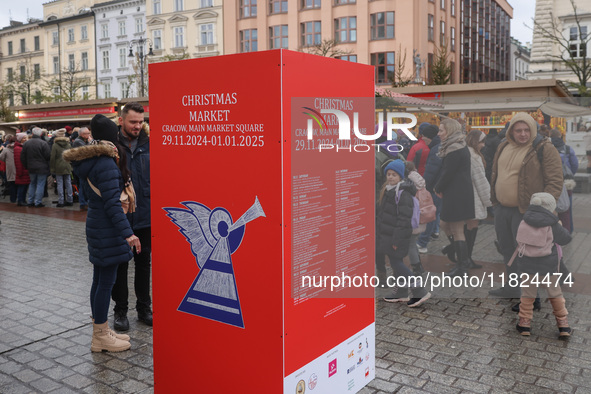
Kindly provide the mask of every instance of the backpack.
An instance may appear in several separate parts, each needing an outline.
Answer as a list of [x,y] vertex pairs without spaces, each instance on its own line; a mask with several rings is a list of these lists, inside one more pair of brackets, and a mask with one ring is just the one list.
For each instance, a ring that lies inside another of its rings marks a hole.
[[424,188],[419,190],[418,190],[415,197],[417,198],[419,203],[420,215],[419,224],[424,224],[429,223],[435,220],[436,216],[436,209],[430,192]]
[[[420,203],[416,196],[412,196],[413,202],[413,213],[411,221],[412,226],[413,230],[419,227],[420,221],[420,216],[421,212],[420,207]],[[396,195],[395,202],[398,209],[398,205],[401,193],[404,191],[399,189],[398,188]]]
[[552,255],[552,248],[554,244],[553,235],[551,226],[537,227],[533,227],[522,220],[518,228],[516,239],[518,245],[513,255],[508,264],[510,266],[516,257],[542,257]]

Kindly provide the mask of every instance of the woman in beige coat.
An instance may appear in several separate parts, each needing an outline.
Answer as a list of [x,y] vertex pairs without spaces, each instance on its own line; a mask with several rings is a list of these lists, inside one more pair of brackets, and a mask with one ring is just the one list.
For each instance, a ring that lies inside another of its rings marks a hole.
[[490,198],[490,185],[486,177],[485,172],[486,163],[481,151],[484,146],[484,139],[486,135],[481,130],[473,130],[466,136],[466,143],[470,152],[471,160],[471,175],[473,188],[475,209],[475,215],[474,219],[468,220],[466,223],[465,235],[468,248],[468,258],[470,262],[469,268],[482,268],[482,266],[475,264],[472,258],[472,254],[480,220],[487,219],[487,208],[492,205]]

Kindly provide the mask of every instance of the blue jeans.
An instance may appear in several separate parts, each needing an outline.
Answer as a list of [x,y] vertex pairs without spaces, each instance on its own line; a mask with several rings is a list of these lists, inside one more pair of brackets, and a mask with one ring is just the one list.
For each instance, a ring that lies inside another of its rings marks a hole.
[[90,293],[90,299],[92,315],[95,321],[95,324],[101,324],[106,322],[108,318],[108,312],[110,301],[111,291],[116,280],[118,264],[114,264],[105,267],[101,267],[97,265],[93,265],[94,269],[93,276],[93,280]]
[[18,184],[20,185],[16,185],[17,195],[17,203],[25,204],[27,203],[26,201],[27,191],[29,187],[29,184]]
[[[56,176],[58,195],[58,203],[63,204],[65,199],[68,203],[72,203],[73,201],[72,191],[71,178],[69,174],[65,175],[57,175],[56,173],[55,178]],[[64,185],[65,187],[65,198],[64,195]]]
[[28,204],[32,204],[39,205],[42,203],[42,199],[44,194],[46,179],[47,181],[47,174],[37,174],[29,173],[31,181],[29,185],[28,194],[29,192],[28,200]]
[[428,243],[429,243],[431,234],[440,232],[439,226],[440,220],[440,214],[442,206],[442,199],[436,196],[435,193],[431,192],[434,204],[436,207],[436,219],[433,221],[427,224],[425,231],[419,235],[417,243],[420,247],[427,247]]

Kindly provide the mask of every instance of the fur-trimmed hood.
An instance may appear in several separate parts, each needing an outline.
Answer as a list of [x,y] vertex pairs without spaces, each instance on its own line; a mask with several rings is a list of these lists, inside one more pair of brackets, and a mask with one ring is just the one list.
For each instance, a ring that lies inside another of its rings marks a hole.
[[92,144],[70,149],[63,153],[63,157],[66,161],[73,162],[80,161],[91,158],[96,157],[104,156],[116,158],[116,154],[111,147],[107,146],[108,145]]

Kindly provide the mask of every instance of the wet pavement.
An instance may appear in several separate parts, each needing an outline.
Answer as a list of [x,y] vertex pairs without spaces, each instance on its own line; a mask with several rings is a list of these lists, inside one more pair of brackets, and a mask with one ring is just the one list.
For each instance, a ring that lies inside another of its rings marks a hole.
[[[559,341],[550,303],[543,299],[541,311],[535,312],[531,337],[520,337],[515,330],[516,314],[510,310],[513,300],[486,298],[488,288],[477,289],[471,298],[449,298],[435,291],[433,298],[421,307],[412,309],[404,305],[387,303],[381,300],[382,290],[376,292],[376,378],[361,393],[423,392],[444,393],[474,392],[493,393],[519,392],[552,393],[591,393],[591,214],[591,194],[574,194],[575,230],[573,242],[564,249],[567,265],[575,275],[575,286],[565,292],[570,322],[575,331],[569,341]],[[84,232],[85,212],[79,212],[77,204],[70,208],[54,208],[48,199],[46,208],[18,207],[0,199],[0,393],[29,393],[33,392],[78,393],[153,392],[152,328],[138,322],[134,311],[129,312],[132,349],[122,353],[91,353],[89,348],[92,326],[89,315],[88,294],[91,281],[91,272]],[[493,244],[494,228],[489,221],[480,227],[473,257],[485,267],[473,273],[502,272],[502,261]],[[424,266],[434,272],[446,271],[452,267],[440,253],[444,236],[428,245],[429,253],[422,256]],[[130,305],[135,301],[130,291]]]

